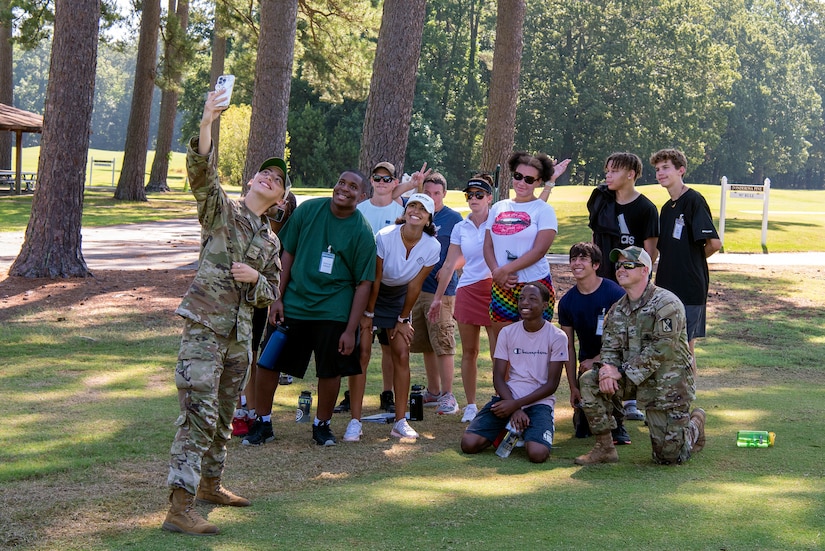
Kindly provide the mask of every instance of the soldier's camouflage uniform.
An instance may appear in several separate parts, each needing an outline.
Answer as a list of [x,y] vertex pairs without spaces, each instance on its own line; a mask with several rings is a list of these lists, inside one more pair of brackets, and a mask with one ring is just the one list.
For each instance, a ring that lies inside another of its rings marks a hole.
[[[226,458],[226,443],[231,435],[231,422],[237,398],[247,379],[251,358],[252,309],[266,307],[276,299],[281,268],[279,256],[280,244],[265,216],[259,218],[242,203],[229,198],[220,186],[218,175],[209,157],[198,155],[198,138],[192,138],[187,151],[187,167],[190,186],[197,201],[199,221],[201,225],[201,248],[197,274],[176,312],[185,318],[184,327],[175,376],[182,411],[176,422],[178,429],[172,446],[168,486],[184,488],[195,495],[201,476],[220,478]],[[237,283],[229,272],[233,261],[246,263],[260,272],[257,284]]]
[[640,408],[644,408],[651,438],[653,458],[656,462],[665,464],[680,463],[688,460],[692,446],[699,434],[690,423],[690,402],[695,399],[695,387],[687,338],[685,312],[681,301],[671,292],[648,283],[643,295],[635,303],[625,296],[615,303],[606,316],[602,337],[601,362],[594,362],[594,369],[584,373],[580,380],[582,407],[588,419],[593,434],[602,434],[617,427],[613,417],[611,399],[599,392],[598,369],[603,363],[625,368],[616,396],[620,399],[635,394]]

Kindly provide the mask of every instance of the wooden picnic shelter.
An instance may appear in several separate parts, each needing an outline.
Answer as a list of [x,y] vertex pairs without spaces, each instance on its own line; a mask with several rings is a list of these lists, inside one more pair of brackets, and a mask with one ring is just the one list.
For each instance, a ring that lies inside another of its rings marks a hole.
[[17,196],[21,194],[22,169],[22,136],[23,132],[42,133],[43,125],[43,116],[0,103],[0,131],[10,131],[16,133],[15,174],[15,188]]

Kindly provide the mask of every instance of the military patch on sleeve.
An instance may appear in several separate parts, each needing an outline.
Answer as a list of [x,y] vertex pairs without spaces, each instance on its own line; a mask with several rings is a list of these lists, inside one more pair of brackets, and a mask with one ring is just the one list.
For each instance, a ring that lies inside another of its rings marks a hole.
[[671,318],[665,318],[661,320],[661,328],[662,332],[667,333],[669,333],[673,331],[673,322]]

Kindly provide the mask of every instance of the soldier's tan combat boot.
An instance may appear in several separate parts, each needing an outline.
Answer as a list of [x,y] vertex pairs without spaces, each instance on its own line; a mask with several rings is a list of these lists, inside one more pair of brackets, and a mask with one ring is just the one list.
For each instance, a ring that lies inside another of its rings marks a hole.
[[238,496],[221,486],[221,479],[218,477],[214,478],[202,477],[197,492],[197,499],[208,503],[231,506],[242,507],[250,506],[251,502],[246,498]]
[[706,416],[705,411],[701,408],[696,408],[691,412],[690,419],[690,423],[694,425],[698,432],[698,436],[691,449],[691,454],[702,450],[705,444],[705,429],[704,431]]
[[587,454],[575,458],[574,463],[580,465],[587,465],[603,463],[615,463],[619,461],[618,454],[614,445],[611,431],[603,434],[596,435],[596,442],[592,450]]
[[170,499],[171,507],[162,526],[165,530],[193,535],[214,535],[218,533],[218,527],[206,521],[195,509],[195,495],[188,493],[184,488],[176,488],[171,491]]

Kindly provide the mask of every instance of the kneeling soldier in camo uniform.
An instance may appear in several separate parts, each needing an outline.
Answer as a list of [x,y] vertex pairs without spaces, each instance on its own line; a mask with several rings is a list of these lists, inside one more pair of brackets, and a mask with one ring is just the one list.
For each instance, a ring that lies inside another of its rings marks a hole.
[[635,388],[639,406],[644,407],[652,445],[653,460],[661,464],[682,464],[705,445],[705,412],[698,407],[690,413],[690,405],[695,396],[695,387],[687,338],[685,312],[681,301],[672,293],[650,283],[651,260],[647,252],[638,247],[611,250],[609,257],[616,265],[617,280],[627,294],[616,302],[605,319],[600,362],[594,362],[593,369],[584,373],[580,379],[581,403],[597,442],[590,452],[575,459],[575,463],[581,465],[619,462],[610,431],[617,426],[612,415],[612,398],[615,393],[620,400]]

